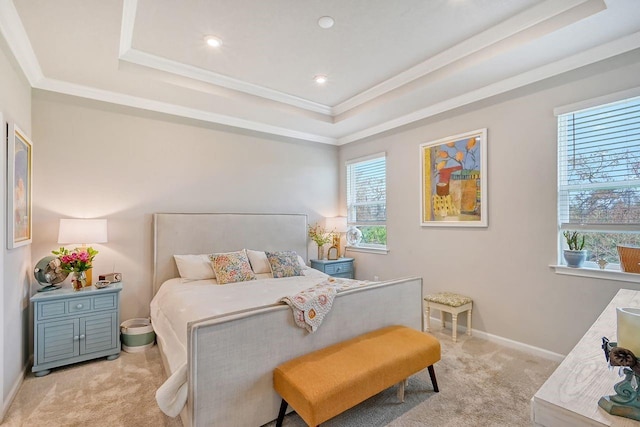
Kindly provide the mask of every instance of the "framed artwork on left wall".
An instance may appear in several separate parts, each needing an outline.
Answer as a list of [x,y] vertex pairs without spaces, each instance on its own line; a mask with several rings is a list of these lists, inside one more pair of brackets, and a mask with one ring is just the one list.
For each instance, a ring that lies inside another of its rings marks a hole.
[[7,249],[13,249],[25,245],[31,244],[32,240],[32,144],[26,134],[13,123],[9,123],[6,128],[7,132]]

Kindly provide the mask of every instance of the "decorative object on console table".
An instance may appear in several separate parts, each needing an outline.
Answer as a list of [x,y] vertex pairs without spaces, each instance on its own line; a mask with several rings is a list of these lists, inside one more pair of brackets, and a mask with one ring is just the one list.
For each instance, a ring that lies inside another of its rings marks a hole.
[[308,236],[317,244],[318,248],[318,259],[324,259],[324,245],[332,241],[331,236],[327,233],[326,229],[317,224],[313,225],[308,225]]
[[617,321],[617,344],[621,347],[631,350],[636,355],[640,356],[640,308],[634,308],[632,307],[624,308],[616,307]]
[[354,278],[354,265],[353,267],[354,258],[341,258],[337,260],[311,260],[311,267],[315,269],[323,272],[331,276],[352,279]]
[[34,320],[34,363],[32,369],[36,376],[43,376],[48,374],[52,368],[102,357],[112,360],[119,356],[121,346],[119,336],[119,298],[122,288],[122,284],[113,284],[103,289],[84,288],[77,292],[67,288],[37,294],[32,297]]
[[[81,244],[81,247],[76,249],[81,252],[86,250],[86,244],[105,243],[108,241],[107,236],[107,219],[60,219],[59,227],[58,244]],[[86,282],[85,286],[92,286],[92,270],[90,266],[86,271]]]
[[[329,249],[328,255],[328,259],[332,260],[340,258],[341,254],[341,235],[347,231],[347,217],[329,217],[325,219],[325,225],[326,229],[331,233],[332,239],[332,245]],[[329,256],[333,253],[335,253],[335,257]],[[331,251],[334,247],[336,251]]]
[[604,396],[599,399],[598,405],[610,414],[640,421],[640,361],[631,350],[621,347],[616,343],[610,342],[606,337],[602,337],[602,348],[605,354],[605,358],[609,363],[610,366],[616,366],[621,367],[621,373],[625,378],[613,386],[615,393],[617,394]]

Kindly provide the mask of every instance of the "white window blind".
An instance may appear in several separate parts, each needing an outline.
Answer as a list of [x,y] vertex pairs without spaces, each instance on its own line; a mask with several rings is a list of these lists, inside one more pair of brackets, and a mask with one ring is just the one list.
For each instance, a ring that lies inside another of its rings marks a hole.
[[560,230],[580,230],[586,234],[591,259],[604,258],[611,262],[617,262],[616,244],[637,243],[640,230],[640,98],[635,98],[558,116],[558,218]]
[[352,225],[383,225],[386,221],[386,156],[383,154],[372,158],[358,159],[346,162],[347,168],[347,197],[348,223]]
[[363,232],[362,244],[367,245],[386,245],[386,155],[382,153],[370,156],[347,161],[346,166],[347,220],[349,225],[355,226]]

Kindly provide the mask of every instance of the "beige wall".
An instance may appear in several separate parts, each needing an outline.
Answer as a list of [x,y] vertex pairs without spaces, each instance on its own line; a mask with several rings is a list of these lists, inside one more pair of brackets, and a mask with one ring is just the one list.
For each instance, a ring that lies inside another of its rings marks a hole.
[[[425,293],[448,290],[466,294],[474,298],[473,326],[479,330],[562,354],[568,353],[620,288],[640,289],[639,284],[556,275],[549,265],[556,263],[556,121],[553,108],[640,85],[640,51],[572,73],[416,124],[407,129],[340,147],[341,200],[344,200],[344,161],[380,151],[387,151],[388,243],[389,255],[354,253],[358,279],[372,279],[375,274],[382,279],[408,275],[423,276]],[[488,128],[488,191],[489,227],[485,229],[419,227],[420,207],[419,147],[421,143],[481,128]],[[347,212],[342,201],[341,212]]]
[[38,145],[34,163],[34,231],[33,258],[35,262],[56,247],[59,217],[108,218],[109,243],[93,246],[100,251],[95,262],[94,274],[114,270],[124,274],[121,319],[147,316],[152,295],[152,214],[156,212],[268,212],[307,213],[311,223],[323,216],[337,215],[338,190],[337,147],[320,144],[294,142],[243,132],[235,132],[192,121],[35,90],[33,98],[33,119],[34,139]]
[[[31,269],[31,246],[24,246],[11,250],[7,250],[5,233],[6,215],[6,146],[3,141],[1,151],[0,204],[0,244],[2,248],[2,255],[0,259],[0,273],[2,290],[0,294],[0,340],[2,347],[0,354],[0,382],[2,384],[3,414],[21,382],[23,371],[27,364],[29,356],[29,339],[28,326],[29,304],[29,277]],[[0,112],[4,114],[3,121],[10,120],[17,124],[27,135],[31,135],[31,93],[30,86],[22,73],[4,39],[0,35]],[[34,142],[34,152],[38,147]]]

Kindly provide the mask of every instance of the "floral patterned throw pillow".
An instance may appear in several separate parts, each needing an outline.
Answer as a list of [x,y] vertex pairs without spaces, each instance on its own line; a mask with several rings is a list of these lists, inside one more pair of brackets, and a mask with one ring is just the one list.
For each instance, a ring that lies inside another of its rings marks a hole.
[[226,253],[219,253],[210,255],[211,262],[219,284],[233,283],[251,280],[255,280],[256,276],[252,270],[245,250]]
[[278,252],[265,252],[270,265],[272,274],[274,278],[290,277],[303,275],[301,266],[298,260],[297,252],[293,251],[280,251]]

